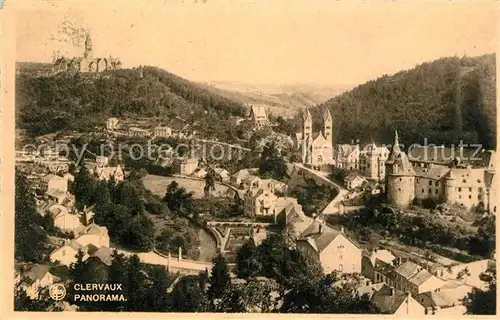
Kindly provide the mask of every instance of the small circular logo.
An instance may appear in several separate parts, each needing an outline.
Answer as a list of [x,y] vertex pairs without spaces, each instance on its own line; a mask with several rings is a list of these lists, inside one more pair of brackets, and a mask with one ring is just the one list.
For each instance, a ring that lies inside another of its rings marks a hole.
[[50,286],[49,290],[49,294],[52,299],[56,301],[59,301],[63,299],[66,295],[66,288],[61,284],[54,284]]

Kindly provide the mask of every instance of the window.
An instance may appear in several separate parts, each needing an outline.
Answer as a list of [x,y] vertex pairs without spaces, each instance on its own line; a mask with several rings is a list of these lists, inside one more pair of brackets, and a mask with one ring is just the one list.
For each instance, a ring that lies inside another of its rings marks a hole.
[[461,192],[461,188],[458,188],[458,192]]
[[471,197],[473,196],[469,195],[469,199],[473,198]]
[[433,181],[429,180],[429,186],[432,186],[432,182]]
[[401,188],[398,188],[398,191],[401,192]]
[[482,187],[479,187],[478,190],[479,193],[482,193],[483,190]]
[[459,195],[458,198],[461,199],[461,195]]
[[339,260],[343,260],[343,256],[341,253],[338,257]]
[[429,191],[429,195],[432,195],[432,189],[430,188],[427,190]]
[[399,178],[399,181],[402,181],[402,178]]
[[472,188],[469,188],[469,192],[472,192]]
[[436,187],[439,186],[439,181],[435,181],[435,185]]
[[482,195],[480,194],[478,194],[478,200],[482,200]]
[[416,180],[417,184],[419,181],[418,177]]
[[436,187],[435,192],[436,196],[438,193],[438,189]]
[[424,191],[426,190],[422,189],[422,194],[426,192]]

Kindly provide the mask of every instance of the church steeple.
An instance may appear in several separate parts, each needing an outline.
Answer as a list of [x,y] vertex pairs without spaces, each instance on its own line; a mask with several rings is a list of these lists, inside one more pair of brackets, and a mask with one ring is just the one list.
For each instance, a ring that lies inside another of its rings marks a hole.
[[307,139],[312,136],[312,116],[308,108],[306,111],[303,117],[303,138],[306,139]]
[[333,127],[333,122],[331,114],[328,108],[326,108],[324,113],[323,116],[323,131],[325,139],[331,144],[332,143]]
[[92,43],[89,32],[88,34],[87,32],[85,42],[85,47],[84,56],[85,58],[89,58],[92,57]]

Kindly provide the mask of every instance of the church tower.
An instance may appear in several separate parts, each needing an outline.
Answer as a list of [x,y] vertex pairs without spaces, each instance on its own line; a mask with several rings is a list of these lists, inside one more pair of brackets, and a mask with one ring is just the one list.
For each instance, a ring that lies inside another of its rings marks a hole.
[[304,163],[308,163],[310,162],[311,150],[310,152],[312,140],[312,116],[308,108],[304,114],[303,113],[302,134],[302,162]]
[[85,45],[84,58],[88,58],[92,57],[92,42],[90,36],[91,35],[87,33],[85,41]]
[[327,107],[323,115],[323,130],[324,136],[329,143],[331,146],[332,144],[333,126],[333,122],[331,114],[328,108]]

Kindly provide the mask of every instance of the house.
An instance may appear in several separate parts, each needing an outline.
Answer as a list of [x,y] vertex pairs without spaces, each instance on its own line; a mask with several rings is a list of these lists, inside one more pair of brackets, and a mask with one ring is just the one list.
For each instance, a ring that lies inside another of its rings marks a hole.
[[194,158],[177,158],[175,162],[179,167],[179,171],[181,175],[190,175],[197,169],[198,165],[198,159]]
[[359,169],[367,178],[378,181],[381,181],[385,179],[385,163],[389,155],[389,151],[387,147],[379,147],[374,143],[368,145],[360,152],[359,159]]
[[274,207],[273,212],[276,217],[277,222],[280,222],[284,226],[289,239],[295,242],[300,236],[312,223],[313,219],[305,215],[300,204],[298,204],[297,199],[288,197],[279,197]]
[[344,183],[347,189],[352,190],[358,188],[360,188],[367,180],[363,177],[357,173],[353,172],[348,173],[344,179]]
[[83,260],[88,259],[87,248],[75,240],[71,240],[66,242],[64,245],[54,250],[50,255],[50,261],[54,262],[58,261],[62,265],[69,266],[77,261],[76,256],[80,250],[85,254]]
[[40,180],[39,187],[42,192],[54,191],[57,190],[63,192],[67,192],[68,188],[68,181],[65,179],[56,175],[52,174],[48,174],[45,176]]
[[119,121],[118,119],[113,117],[114,118],[111,118],[107,119],[106,126],[107,130],[114,131],[112,130],[117,130],[119,127]]
[[173,132],[172,128],[171,128],[167,126],[156,126],[154,130],[154,137],[157,138],[166,138],[171,137]]
[[96,167],[93,172],[94,176],[99,180],[103,180],[108,181],[112,179],[113,179],[117,182],[123,181],[124,179],[124,173],[121,166],[117,165],[116,167]]
[[148,137],[150,134],[151,133],[147,130],[135,127],[130,127],[128,133],[129,131],[129,135],[135,137]]
[[272,210],[276,201],[278,197],[270,190],[265,190],[258,188],[252,188],[247,191],[244,196],[244,212],[246,216],[251,217],[256,217],[256,216],[273,214]]
[[352,144],[341,144],[336,146],[335,155],[335,166],[347,170],[359,170],[360,149],[359,144],[355,144],[351,143]]
[[440,288],[427,292],[419,294],[415,299],[425,308],[426,314],[445,315],[451,315],[460,316],[465,314],[466,309],[463,305],[462,300],[469,293],[473,291],[473,287],[456,280],[448,280]]
[[388,250],[381,250],[377,249],[370,252],[364,252],[362,259],[362,275],[370,279],[374,283],[384,283],[391,284],[390,278],[394,269],[394,265],[393,261],[397,258]]
[[467,263],[462,263],[448,267],[443,267],[439,270],[436,270],[436,275],[440,278],[446,280],[456,280],[457,278],[461,278],[461,282],[467,285],[483,290],[487,288],[487,284],[480,279],[480,274],[484,272],[493,267],[495,263],[494,260],[485,259]]
[[205,178],[206,174],[207,176],[207,171],[203,168],[198,168],[200,169],[196,169],[192,174],[194,177],[201,178]]
[[214,171],[216,175],[217,179],[217,180],[225,182],[229,182],[230,178],[230,172],[223,168],[215,168]]
[[109,158],[105,156],[97,156],[95,161],[98,168],[99,167],[103,167],[107,166],[109,162]]
[[250,169],[243,169],[233,174],[230,178],[230,183],[235,186],[238,187],[240,187],[244,180],[248,179],[249,177],[253,175],[253,171]]
[[394,269],[394,280],[395,288],[400,291],[409,292],[413,295],[416,296],[421,293],[431,291],[441,287],[445,281],[435,276],[425,269],[412,261],[407,261]]
[[59,204],[63,204],[65,201],[69,193],[59,190],[55,189],[57,190],[46,191],[45,195],[49,200],[54,201]]
[[91,254],[90,254],[89,258],[96,258],[106,266],[108,266],[108,267],[112,265],[113,257],[113,250],[108,247],[100,247]]
[[268,120],[266,112],[265,107],[261,106],[252,106],[251,108],[250,117],[254,124],[255,128],[260,129],[264,128],[265,126],[269,125],[269,120]]
[[81,225],[79,217],[68,212],[67,208],[59,204],[55,204],[49,208],[50,217],[53,219],[54,225],[56,227],[63,231],[68,232],[72,232],[76,229]]
[[39,160],[35,160],[35,163],[39,165],[45,169],[47,171],[51,173],[68,172],[69,168],[69,162],[65,160],[48,160],[43,159]]
[[99,226],[94,223],[92,223],[84,229],[83,233],[75,239],[77,242],[83,246],[87,246],[91,244],[98,248],[103,247],[109,247],[109,243],[110,241],[107,228],[102,226]]
[[27,295],[32,299],[37,299],[39,294],[40,289],[48,287],[54,283],[54,277],[49,271],[49,267],[44,265],[38,264],[34,264],[22,273],[20,284],[23,289],[25,290]]
[[345,235],[342,227],[340,231],[327,226],[325,222],[317,219],[301,234],[297,244],[298,249],[310,257],[320,262],[323,269],[326,274],[336,271],[342,273],[361,273],[361,265],[362,251],[357,244],[356,244]]
[[396,316],[416,316],[425,315],[425,308],[413,298],[411,294],[401,291],[395,289],[395,288],[384,285],[381,289],[373,293],[371,297],[371,301],[380,309],[382,313],[389,314]]

